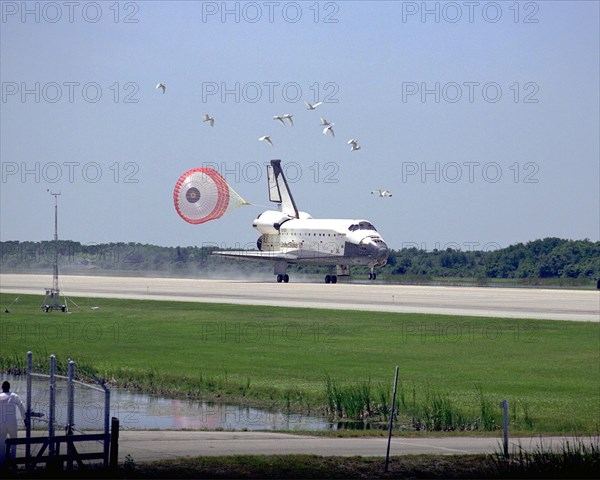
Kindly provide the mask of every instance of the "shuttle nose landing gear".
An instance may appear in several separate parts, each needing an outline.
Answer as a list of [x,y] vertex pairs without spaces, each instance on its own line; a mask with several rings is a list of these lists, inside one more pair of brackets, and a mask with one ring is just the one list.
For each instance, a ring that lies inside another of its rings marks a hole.
[[277,282],[280,283],[282,282],[287,283],[289,282],[289,275],[287,274],[278,274],[277,277]]
[[337,283],[337,276],[335,275],[326,275],[325,280],[325,282],[326,284],[333,283],[333,284]]

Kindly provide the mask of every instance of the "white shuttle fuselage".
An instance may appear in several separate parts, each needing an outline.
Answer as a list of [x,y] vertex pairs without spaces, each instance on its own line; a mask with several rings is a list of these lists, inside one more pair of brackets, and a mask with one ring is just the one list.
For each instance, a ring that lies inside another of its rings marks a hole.
[[365,265],[371,268],[369,279],[376,279],[375,267],[385,266],[388,256],[388,248],[383,239],[372,224],[368,220],[352,219],[314,219],[307,213],[298,211],[282,171],[279,160],[272,160],[268,167],[269,189],[270,200],[280,205],[280,210],[268,210],[260,214],[253,222],[253,226],[260,234],[257,244],[258,251],[231,251],[213,252],[217,255],[258,260],[267,260],[275,262],[275,272],[278,282],[288,282],[287,265],[294,264],[333,265],[337,268],[335,274],[325,276],[325,283],[337,283],[337,276],[350,275],[350,265]]

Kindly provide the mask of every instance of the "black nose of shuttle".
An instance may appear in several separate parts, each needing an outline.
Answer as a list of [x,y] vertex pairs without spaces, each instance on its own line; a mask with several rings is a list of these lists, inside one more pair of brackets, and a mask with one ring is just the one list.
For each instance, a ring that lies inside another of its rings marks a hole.
[[378,261],[377,265],[380,266],[384,266],[387,262],[387,261],[389,254],[389,250],[386,244],[382,241],[380,241],[382,242],[375,245],[376,251],[374,252],[374,256],[377,260]]
[[366,252],[368,256],[376,261],[375,266],[382,266],[386,265],[389,254],[389,250],[387,246],[384,241],[380,238],[374,239],[375,238],[370,238],[360,243],[365,244]]

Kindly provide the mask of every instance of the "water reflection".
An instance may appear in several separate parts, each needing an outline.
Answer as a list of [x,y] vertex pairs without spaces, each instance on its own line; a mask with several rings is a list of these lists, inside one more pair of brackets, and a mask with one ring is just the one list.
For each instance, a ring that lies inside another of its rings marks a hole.
[[[119,418],[121,428],[145,430],[153,429],[228,430],[308,430],[313,431],[339,429],[343,424],[346,429],[349,424],[329,421],[326,417],[284,413],[279,411],[253,408],[221,403],[175,399],[159,395],[149,395],[113,388],[111,392],[110,415]],[[104,416],[104,393],[76,384],[74,418],[76,430],[99,430],[103,428]],[[49,412],[49,379],[34,377],[32,381],[32,411],[43,413],[42,419],[35,421],[34,426],[44,428]],[[67,380],[57,378],[55,391],[56,403],[56,430],[67,423]],[[26,377],[7,376],[13,392],[18,394],[25,404],[26,398]]]

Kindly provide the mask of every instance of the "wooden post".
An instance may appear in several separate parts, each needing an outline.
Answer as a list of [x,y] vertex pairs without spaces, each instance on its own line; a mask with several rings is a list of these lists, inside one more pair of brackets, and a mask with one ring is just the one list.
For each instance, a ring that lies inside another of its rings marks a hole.
[[109,468],[116,474],[118,471],[118,451],[119,429],[119,419],[115,417],[112,417],[111,426],[110,449],[110,463]]
[[108,466],[109,461],[110,449],[111,446],[110,441],[109,427],[110,405],[110,391],[102,382],[102,387],[105,391],[105,406],[104,417],[105,421],[104,430],[105,437],[104,446],[104,469]]
[[395,410],[395,406],[397,390],[398,375],[399,371],[399,367],[396,365],[395,376],[393,394],[393,398],[391,411],[389,428],[387,449],[385,467],[385,472],[389,471],[388,470],[391,439],[393,426],[393,422]]

